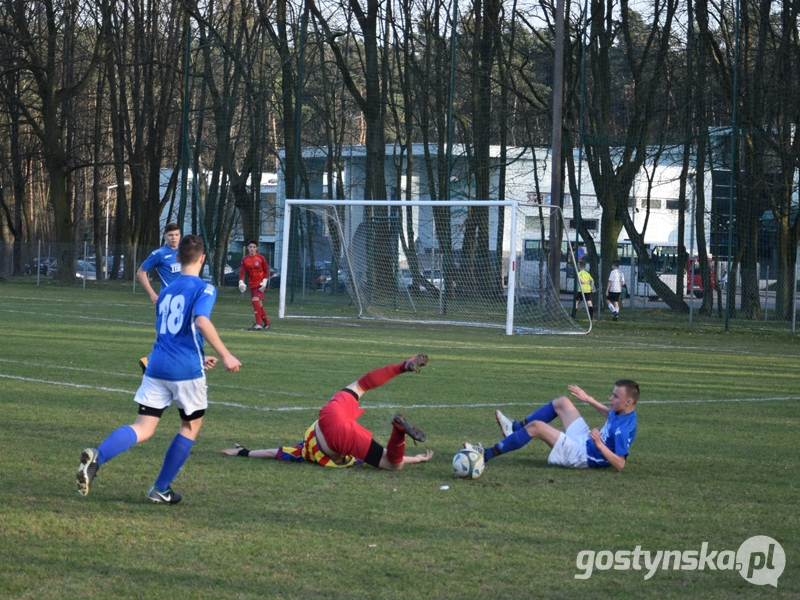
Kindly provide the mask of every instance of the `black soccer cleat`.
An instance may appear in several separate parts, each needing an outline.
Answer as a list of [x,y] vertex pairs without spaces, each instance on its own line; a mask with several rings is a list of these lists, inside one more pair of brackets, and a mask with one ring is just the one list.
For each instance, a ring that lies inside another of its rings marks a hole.
[[422,430],[414,426],[400,413],[397,413],[393,418],[392,422],[394,427],[395,427],[416,441],[423,442],[426,440],[426,435]]
[[99,467],[97,462],[98,452],[95,448],[87,448],[82,453],[79,468],[76,474],[76,481],[79,494],[86,496],[89,494],[90,487],[93,480]]
[[174,492],[170,487],[164,493],[160,492],[154,485],[149,489],[147,496],[152,502],[157,503],[172,505],[179,503],[182,498],[181,494]]
[[424,354],[419,354],[412,358],[407,361],[404,366],[406,372],[419,372],[420,367],[424,366],[428,364],[428,355],[423,353]]

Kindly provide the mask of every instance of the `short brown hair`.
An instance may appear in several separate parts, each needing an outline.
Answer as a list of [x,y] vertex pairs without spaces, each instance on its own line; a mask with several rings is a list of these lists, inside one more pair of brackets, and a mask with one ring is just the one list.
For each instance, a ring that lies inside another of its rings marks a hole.
[[177,230],[180,231],[180,228],[178,224],[174,222],[170,222],[165,226],[164,233],[165,234],[169,233],[169,232]]
[[635,405],[638,401],[640,392],[638,383],[636,381],[627,379],[623,379],[615,381],[615,386],[618,387],[625,388],[627,396],[633,400]]
[[255,240],[251,240],[249,241],[248,241],[247,245],[249,248],[249,245],[256,245],[258,249],[259,243]]
[[201,237],[194,235],[187,235],[181,238],[178,248],[178,259],[181,265],[191,264],[198,260],[200,256],[205,253],[204,243]]

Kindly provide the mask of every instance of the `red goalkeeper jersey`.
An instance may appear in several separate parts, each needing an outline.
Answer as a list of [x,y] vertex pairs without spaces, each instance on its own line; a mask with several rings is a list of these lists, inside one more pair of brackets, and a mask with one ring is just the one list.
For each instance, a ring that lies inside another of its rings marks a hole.
[[247,272],[249,288],[257,288],[261,286],[261,282],[269,277],[269,265],[265,257],[257,253],[253,256],[247,255],[243,258],[240,269],[239,279],[244,281]]

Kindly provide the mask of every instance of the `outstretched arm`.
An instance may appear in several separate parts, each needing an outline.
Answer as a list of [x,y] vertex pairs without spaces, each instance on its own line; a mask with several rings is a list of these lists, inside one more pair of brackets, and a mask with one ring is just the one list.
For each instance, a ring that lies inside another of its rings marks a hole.
[[606,418],[608,418],[611,410],[606,406],[600,403],[590,396],[580,387],[574,384],[568,385],[568,389],[573,397],[578,400],[589,404],[595,408],[598,412]]
[[[272,449],[265,449],[248,451],[248,454],[241,456],[253,458],[273,459],[277,456],[278,448]],[[239,454],[245,448],[236,442],[235,448],[223,449],[222,453],[229,456],[239,456]]]

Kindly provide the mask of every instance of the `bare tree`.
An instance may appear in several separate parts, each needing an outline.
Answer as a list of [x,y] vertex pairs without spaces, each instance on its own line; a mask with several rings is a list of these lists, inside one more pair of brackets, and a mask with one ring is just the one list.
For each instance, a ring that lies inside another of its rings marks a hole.
[[[49,177],[49,201],[53,210],[56,238],[59,246],[57,278],[65,282],[74,281],[73,222],[73,202],[68,189],[68,180],[71,162],[62,121],[64,107],[90,84],[103,55],[103,40],[109,25],[109,16],[112,5],[108,0],[101,0],[99,5],[75,3],[58,4],[50,0],[23,2],[15,0],[2,0],[5,42],[14,45],[16,64],[12,67],[22,74],[24,93],[9,96],[9,100],[17,105],[25,122],[40,140],[44,164]],[[66,68],[71,70],[72,77],[65,77]],[[63,50],[68,48],[71,54],[65,55]]]
[[[618,258],[617,239],[624,226],[650,287],[674,310],[689,312],[686,303],[658,277],[650,266],[651,262],[642,234],[636,230],[629,209],[629,194],[635,178],[647,159],[648,145],[655,114],[657,96],[662,87],[665,64],[670,50],[670,33],[677,4],[677,0],[657,0],[653,7],[655,13],[649,26],[645,25],[630,8],[627,0],[620,2],[620,22],[615,22],[614,3],[595,0],[591,4],[592,9],[589,57],[592,78],[589,91],[588,122],[589,133],[585,143],[587,161],[599,202],[603,210],[601,222],[601,252],[603,259],[601,281],[607,281],[612,261]],[[618,48],[622,48],[624,64],[631,80],[632,105],[626,123],[615,124],[612,115],[612,84],[615,80],[611,56]],[[625,137],[618,153],[613,142],[621,138],[618,131]]]

